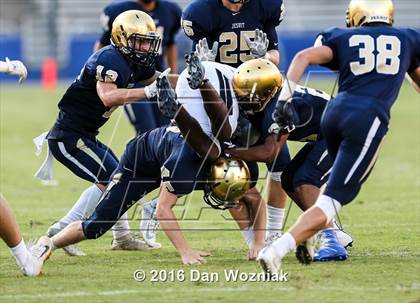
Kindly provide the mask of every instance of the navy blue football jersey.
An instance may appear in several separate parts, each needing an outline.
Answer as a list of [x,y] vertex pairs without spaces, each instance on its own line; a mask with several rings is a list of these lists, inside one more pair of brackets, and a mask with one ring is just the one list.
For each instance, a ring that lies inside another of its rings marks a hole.
[[[321,117],[326,106],[331,97],[323,91],[301,86],[297,86],[293,96],[292,103],[296,113],[295,121],[300,121],[303,127],[298,127],[289,134],[288,140],[305,142],[310,141],[317,141],[320,137],[320,125]],[[274,112],[279,93],[277,93],[269,102],[263,111],[249,117],[253,126],[260,130],[261,134],[259,142],[260,145],[273,131],[272,127],[275,122],[272,117],[272,113]]]
[[[324,66],[339,71],[339,93],[347,93],[352,95],[361,96],[360,101],[365,97],[375,99],[379,109],[388,115],[391,108],[397,97],[406,72],[410,73],[420,66],[420,32],[413,29],[403,28],[397,28],[385,25],[365,26],[347,29],[334,28],[321,33],[322,37],[322,44],[329,47],[333,51],[334,57],[332,61]],[[357,98],[352,98],[352,102],[358,102]]]
[[60,111],[55,126],[50,132],[49,139],[58,139],[66,134],[62,133],[71,130],[87,135],[92,136],[97,135],[99,129],[109,118],[111,114],[116,108],[116,106],[110,108],[105,106],[99,97],[96,90],[96,81],[111,82],[116,84],[118,88],[132,88],[136,82],[145,80],[151,78],[155,73],[154,67],[144,67],[132,63],[121,54],[115,47],[110,45],[99,50],[90,56],[80,74],[67,90],[58,105]]
[[207,38],[210,49],[215,41],[219,41],[219,47],[216,62],[230,65],[237,68],[243,62],[253,59],[244,37],[247,36],[253,39],[255,29],[263,30],[267,35],[270,42],[267,50],[278,49],[278,43],[277,34],[275,28],[282,21],[284,13],[284,6],[282,0],[253,0],[244,4],[239,12],[233,12],[224,7],[219,0],[194,0],[184,10],[182,16],[182,26],[185,33],[193,42],[193,50],[200,39]]
[[[158,0],[156,8],[152,11],[146,13],[152,17],[156,25],[157,31],[161,38],[162,42],[158,57],[156,59],[156,70],[163,71],[166,67],[165,61],[163,55],[164,52],[167,47],[175,43],[174,39],[176,34],[180,28],[181,8],[176,3],[163,0]],[[144,10],[140,3],[133,1],[112,3],[104,8],[104,10],[101,16],[101,21],[103,29],[103,33],[100,39],[101,45],[109,45],[111,37],[112,24],[116,17],[123,12],[130,10],[139,10],[144,11]]]

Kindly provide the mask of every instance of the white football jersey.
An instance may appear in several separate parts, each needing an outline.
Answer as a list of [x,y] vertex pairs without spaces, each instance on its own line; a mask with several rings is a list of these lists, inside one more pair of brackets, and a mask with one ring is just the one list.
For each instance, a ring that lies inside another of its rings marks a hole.
[[[204,65],[206,77],[211,83],[215,89],[220,95],[226,104],[228,108],[232,108],[229,117],[229,122],[231,127],[232,133],[236,130],[239,114],[239,109],[237,100],[233,88],[232,84],[235,68],[219,63],[206,61],[201,63]],[[187,79],[188,72],[186,68],[179,76],[176,89],[178,100],[190,115],[197,120],[203,130],[209,137],[213,138],[210,120],[205,110],[202,97],[199,89],[193,90],[189,87]]]

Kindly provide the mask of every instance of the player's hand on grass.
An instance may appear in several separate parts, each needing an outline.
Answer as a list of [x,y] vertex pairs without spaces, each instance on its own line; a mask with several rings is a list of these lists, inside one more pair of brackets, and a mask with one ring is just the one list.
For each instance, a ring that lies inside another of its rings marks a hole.
[[257,257],[259,252],[261,251],[265,244],[264,242],[260,243],[252,243],[249,248],[248,255],[248,260],[256,260]]
[[209,49],[208,43],[206,38],[203,38],[196,44],[196,48],[195,53],[199,58],[202,61],[215,61],[217,54],[218,47],[218,43],[217,41],[213,43],[213,45],[211,49]]
[[22,62],[18,60],[14,60],[10,61],[9,58],[6,57],[6,63],[8,67],[8,69],[7,73],[12,75],[16,75],[19,76],[19,83],[22,83],[27,77],[27,70],[25,66]]
[[[157,79],[149,85],[144,87],[144,92],[147,98],[150,99],[156,96],[157,94],[158,89],[157,86]],[[171,68],[169,68],[162,72],[158,78],[166,77],[171,71]]]
[[204,257],[210,256],[210,253],[206,251],[201,251],[189,250],[186,252],[181,254],[182,261],[184,265],[207,264],[206,263],[206,261]]
[[244,37],[247,44],[252,54],[257,58],[261,58],[265,56],[267,52],[269,41],[267,37],[267,34],[262,31],[263,30],[256,29],[255,32],[255,36],[254,40],[251,40],[246,34]]

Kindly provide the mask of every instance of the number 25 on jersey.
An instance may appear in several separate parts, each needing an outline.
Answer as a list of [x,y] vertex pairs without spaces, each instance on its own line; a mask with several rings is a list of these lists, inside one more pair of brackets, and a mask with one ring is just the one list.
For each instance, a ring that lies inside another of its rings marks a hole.
[[350,62],[350,68],[353,74],[357,76],[372,72],[376,67],[376,72],[380,74],[394,75],[399,72],[400,66],[401,42],[397,37],[384,35],[379,36],[376,40],[372,37],[368,35],[352,35],[349,40],[349,47],[359,47],[359,54],[360,60],[358,61]]

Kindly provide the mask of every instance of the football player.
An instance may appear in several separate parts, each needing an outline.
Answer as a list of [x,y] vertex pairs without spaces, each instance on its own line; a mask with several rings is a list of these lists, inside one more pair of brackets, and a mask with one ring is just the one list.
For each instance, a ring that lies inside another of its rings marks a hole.
[[[280,61],[276,28],[283,20],[285,12],[283,0],[193,0],[184,10],[182,16],[182,27],[185,33],[193,42],[193,50],[196,50],[202,60],[214,61],[236,67],[250,59],[265,58],[278,65]],[[280,163],[287,163],[290,159],[289,152],[285,144],[278,157],[281,161],[277,164],[276,171],[270,171],[268,183],[268,222],[267,229],[269,230],[268,239],[273,239],[279,237],[283,223],[287,196],[281,186],[281,174],[284,167],[280,167]]]
[[[163,229],[180,254],[184,264],[200,264],[206,262],[204,257],[209,256],[208,252],[192,250],[184,238],[172,209],[179,196],[188,194],[195,189],[205,189],[207,202],[218,208],[225,208],[236,205],[236,201],[248,190],[247,196],[241,198],[256,213],[253,225],[255,230],[248,257],[253,260],[264,244],[264,229],[266,221],[264,202],[254,188],[249,189],[249,172],[244,163],[236,160],[218,160],[221,154],[221,142],[228,140],[235,129],[238,112],[238,105],[234,95],[225,88],[233,74],[232,68],[215,63],[205,64],[206,71],[200,66],[199,77],[188,78],[187,73],[196,74],[196,59],[190,58],[190,68],[181,74],[177,86],[178,98],[171,88],[166,76],[159,77],[159,93],[158,100],[160,109],[165,116],[176,121],[178,127],[163,127],[148,132],[130,141],[115,173],[112,181],[92,216],[84,222],[74,222],[52,238],[54,248],[59,248],[86,239],[98,238],[111,227],[113,223],[136,201],[144,195],[160,186],[160,190],[157,217]],[[207,96],[204,92],[202,97],[194,94],[190,86],[211,91]],[[255,163],[250,163],[252,179],[257,180],[258,169]],[[222,182],[209,183],[209,168],[215,177]],[[211,94],[213,84],[220,95]],[[204,102],[208,96],[214,102]],[[219,96],[224,94],[225,99]]]
[[10,60],[6,56],[6,58],[5,62],[0,60],[0,72],[3,73],[20,76],[19,77],[19,83],[22,83],[27,77],[27,70],[25,66],[21,61],[17,60]]
[[381,143],[389,127],[390,110],[397,97],[406,72],[418,87],[420,82],[420,33],[413,29],[393,27],[394,17],[394,7],[391,0],[351,0],[347,12],[347,24],[349,29],[334,28],[321,33],[319,41],[323,44],[299,52],[295,57],[287,74],[290,90],[282,90],[276,109],[275,117],[279,124],[293,124],[289,111],[290,105],[287,101],[293,93],[307,66],[311,64],[320,64],[340,72],[338,95],[328,104],[321,121],[321,130],[325,138],[329,155],[333,163],[331,173],[324,192],[317,199],[316,203],[301,215],[297,222],[279,239],[261,251],[258,257],[261,265],[266,272],[274,273],[279,270],[283,257],[289,252],[296,249],[296,255],[299,261],[306,264],[311,262],[313,250],[310,244],[312,236],[327,225],[343,206],[351,202],[358,194],[362,185],[369,175],[376,161]]
[[40,238],[36,245],[31,244],[26,246],[24,241],[20,233],[19,228],[11,210],[2,194],[0,192],[0,237],[6,243],[15,259],[22,273],[26,276],[38,276],[41,272],[44,263],[48,258],[51,253],[51,240],[45,236]]
[[181,24],[185,33],[193,42],[193,50],[195,50],[201,39],[206,38],[205,44],[213,45],[212,52],[207,53],[212,57],[207,59],[232,66],[237,67],[241,64],[251,59],[264,57],[277,65],[280,61],[280,56],[277,47],[278,42],[276,28],[284,18],[284,6],[282,0],[210,0],[203,1],[199,0],[194,0],[183,11]]
[[[38,276],[41,272],[42,266],[51,253],[51,241],[46,237],[41,237],[36,245],[26,245],[20,233],[18,225],[6,200],[0,192],[0,237],[6,243],[15,259],[22,273],[26,276]],[[7,57],[5,61],[0,61],[0,72],[19,76],[19,83],[27,79],[27,70],[24,64],[18,60],[10,61]]]
[[[137,1],[128,1],[112,3],[105,7],[101,16],[101,21],[103,29],[102,35],[95,45],[94,49],[95,51],[111,43],[111,33],[112,25],[116,17],[121,13],[128,10],[139,10],[143,11],[151,16],[155,23],[157,32],[161,38],[161,47],[155,60],[156,71],[164,71],[168,65],[175,74],[177,70],[177,48],[175,42],[175,36],[180,28],[181,8],[175,3],[164,0],[139,0]],[[137,102],[124,105],[124,109],[130,122],[135,128],[137,133],[141,133],[158,127],[164,125],[168,125],[170,121],[161,115],[157,108],[156,103],[151,100],[144,100],[144,102]]]
[[[162,44],[155,61],[156,70],[164,71],[168,65],[173,73],[177,74],[177,47],[175,41],[175,36],[180,29],[181,9],[176,3],[164,0],[140,0],[136,1],[128,1],[112,3],[104,8],[101,18],[103,33],[100,39],[95,45],[95,51],[110,44],[112,24],[116,17],[121,13],[128,10],[140,10],[150,15],[153,19],[156,25],[157,31],[162,40]],[[135,128],[136,132],[139,134],[170,123],[170,121],[159,112],[154,98],[147,98],[141,102],[136,102],[123,105],[125,112],[130,122]],[[157,226],[157,221],[150,219],[154,217],[156,207],[157,199],[155,199],[150,202],[143,204],[141,213],[140,230],[142,232],[144,239],[148,241],[149,245],[160,247],[153,236],[149,236],[149,230],[156,230]],[[141,87],[141,83],[136,86]]]
[[[49,150],[55,158],[79,177],[94,184],[85,190],[68,214],[48,229],[48,235],[53,236],[71,222],[88,217],[96,206],[102,193],[105,189],[111,175],[118,165],[118,159],[109,148],[96,138],[99,128],[106,123],[114,110],[120,105],[139,100],[148,95],[153,95],[157,93],[155,80],[160,73],[155,70],[153,62],[158,54],[160,39],[155,25],[151,17],[142,11],[130,10],[119,15],[113,23],[112,36],[112,45],[103,48],[93,54],[87,61],[80,74],[67,90],[58,105],[60,110],[56,122],[47,135]],[[134,238],[130,233],[126,215],[114,226],[114,240],[112,244],[112,249],[141,250],[150,248],[144,242]],[[72,255],[84,255],[73,247],[66,251]],[[147,86],[143,88],[132,88],[138,81]]]
[[[272,117],[276,104],[279,92],[269,101],[264,108],[246,108],[241,114],[239,125],[232,141],[239,147],[227,149],[227,153],[243,160],[250,161],[265,162],[271,172],[276,172],[280,166],[283,172],[281,179],[282,186],[299,207],[304,211],[314,204],[322,186],[327,180],[331,165],[326,148],[325,141],[320,133],[320,124],[321,116],[331,96],[322,91],[306,87],[298,86],[293,94],[292,107],[294,118],[301,125],[277,141],[277,135],[280,131]],[[241,98],[248,98],[261,99],[260,92],[273,78],[282,83],[280,72],[275,66],[269,70],[262,68],[265,60],[255,59],[242,64],[236,71],[233,81],[233,86],[243,93]],[[349,256],[343,247],[352,246],[352,238],[335,224],[329,228],[321,232],[323,244],[314,257],[315,261],[344,260]],[[286,140],[307,142],[291,161],[287,163],[278,163],[282,160],[276,157]],[[251,98],[252,87],[252,83],[260,83]],[[267,244],[276,239],[268,238]],[[336,233],[339,237],[341,245],[339,244]]]

